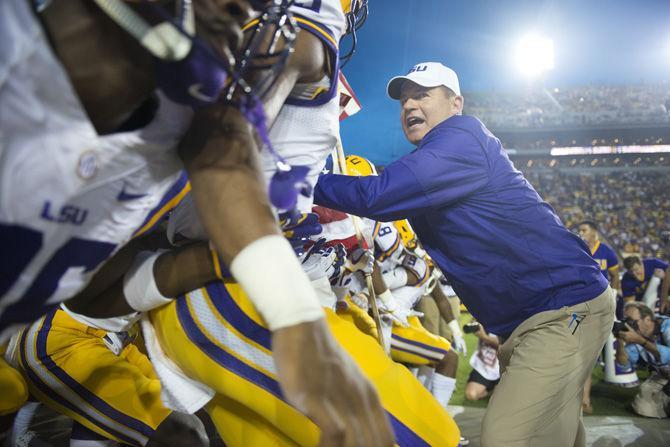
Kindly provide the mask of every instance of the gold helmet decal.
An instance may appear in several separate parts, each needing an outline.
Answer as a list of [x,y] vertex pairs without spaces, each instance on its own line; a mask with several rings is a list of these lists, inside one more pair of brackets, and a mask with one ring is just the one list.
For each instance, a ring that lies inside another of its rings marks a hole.
[[342,10],[345,14],[350,12],[351,10],[352,0],[341,0]]
[[374,164],[365,158],[357,155],[350,155],[346,157],[346,162],[347,174],[355,176],[361,176],[378,175]]

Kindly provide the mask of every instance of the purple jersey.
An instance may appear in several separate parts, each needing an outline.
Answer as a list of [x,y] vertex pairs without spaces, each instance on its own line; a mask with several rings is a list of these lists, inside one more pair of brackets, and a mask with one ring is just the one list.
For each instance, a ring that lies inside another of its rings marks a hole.
[[609,279],[609,271],[614,268],[618,266],[618,259],[613,249],[607,245],[600,242],[598,242],[595,249],[592,253],[592,256],[599,265],[602,273],[605,277]]

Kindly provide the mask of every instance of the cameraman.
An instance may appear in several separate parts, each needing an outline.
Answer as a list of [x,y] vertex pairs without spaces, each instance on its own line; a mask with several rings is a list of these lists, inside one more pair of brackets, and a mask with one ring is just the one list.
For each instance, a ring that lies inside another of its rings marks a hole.
[[619,341],[616,352],[616,362],[623,367],[635,367],[641,362],[648,365],[653,372],[647,380],[640,386],[640,390],[633,403],[633,408],[637,413],[645,416],[661,418],[668,417],[668,408],[670,404],[670,386],[668,382],[670,375],[670,318],[663,316],[655,316],[652,310],[641,302],[629,302],[624,307],[624,317],[625,328],[615,334]]
[[[499,343],[498,337],[493,334],[487,333],[481,325],[477,324],[478,328],[474,334],[478,339],[478,349],[472,356],[470,360],[470,365],[473,369],[469,375],[465,390],[465,395],[466,399],[474,401],[484,398],[490,393],[500,380],[499,362],[497,354]],[[477,323],[471,323],[466,326],[472,326]],[[468,331],[464,326],[464,331]]]

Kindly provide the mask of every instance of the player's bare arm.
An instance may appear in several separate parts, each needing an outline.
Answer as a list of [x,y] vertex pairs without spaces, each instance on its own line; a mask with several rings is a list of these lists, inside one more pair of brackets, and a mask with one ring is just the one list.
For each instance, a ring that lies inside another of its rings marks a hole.
[[[177,248],[168,246],[164,233],[158,232],[133,241],[125,246],[100,269],[86,288],[66,302],[68,309],[79,314],[94,318],[110,318],[129,314],[136,311],[128,302],[124,294],[124,276],[131,268],[139,253],[157,253],[158,255],[153,265],[153,275],[159,292],[165,297],[174,297],[195,289],[218,278],[208,242],[196,242]],[[159,253],[155,250],[170,248]]]
[[[239,110],[226,104],[218,104],[198,113],[193,121],[193,125],[182,145],[181,152],[191,180],[193,197],[203,224],[225,263],[231,263],[244,248],[263,237],[280,234],[272,214],[258,165],[257,147],[253,130]],[[393,445],[393,436],[375,391],[346,354],[336,345],[323,319],[284,327],[273,331],[274,357],[283,389],[289,401],[307,415],[322,429],[322,445]],[[294,52],[271,91],[262,101],[269,123],[273,122],[289,93],[298,81],[313,81],[323,76],[328,68],[321,41],[305,32],[298,35]]]

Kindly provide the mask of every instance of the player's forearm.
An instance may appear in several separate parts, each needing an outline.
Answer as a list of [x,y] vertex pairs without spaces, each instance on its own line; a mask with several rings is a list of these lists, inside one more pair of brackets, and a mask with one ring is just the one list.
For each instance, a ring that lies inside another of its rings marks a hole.
[[128,314],[134,311],[128,305],[123,294],[123,277],[133,264],[138,253],[148,250],[152,251],[170,246],[164,233],[153,232],[140,238],[132,240],[123,247],[99,269],[85,288],[65,303],[68,309],[76,313],[94,318],[109,318]]
[[375,262],[373,267],[372,278],[373,286],[377,295],[385,292],[389,290],[389,289],[383,277],[381,269],[379,263]]
[[190,245],[162,253],[155,262],[153,270],[155,280],[158,288],[162,295],[169,297],[174,297],[203,286],[207,283],[217,279],[208,242],[198,242]]
[[219,114],[211,112],[195,119],[193,126],[183,143],[181,151],[191,181],[193,198],[202,222],[223,261],[228,265],[243,248],[264,236],[281,234],[272,214],[264,182],[261,176],[256,146],[251,127],[239,111],[231,107],[221,109]]

